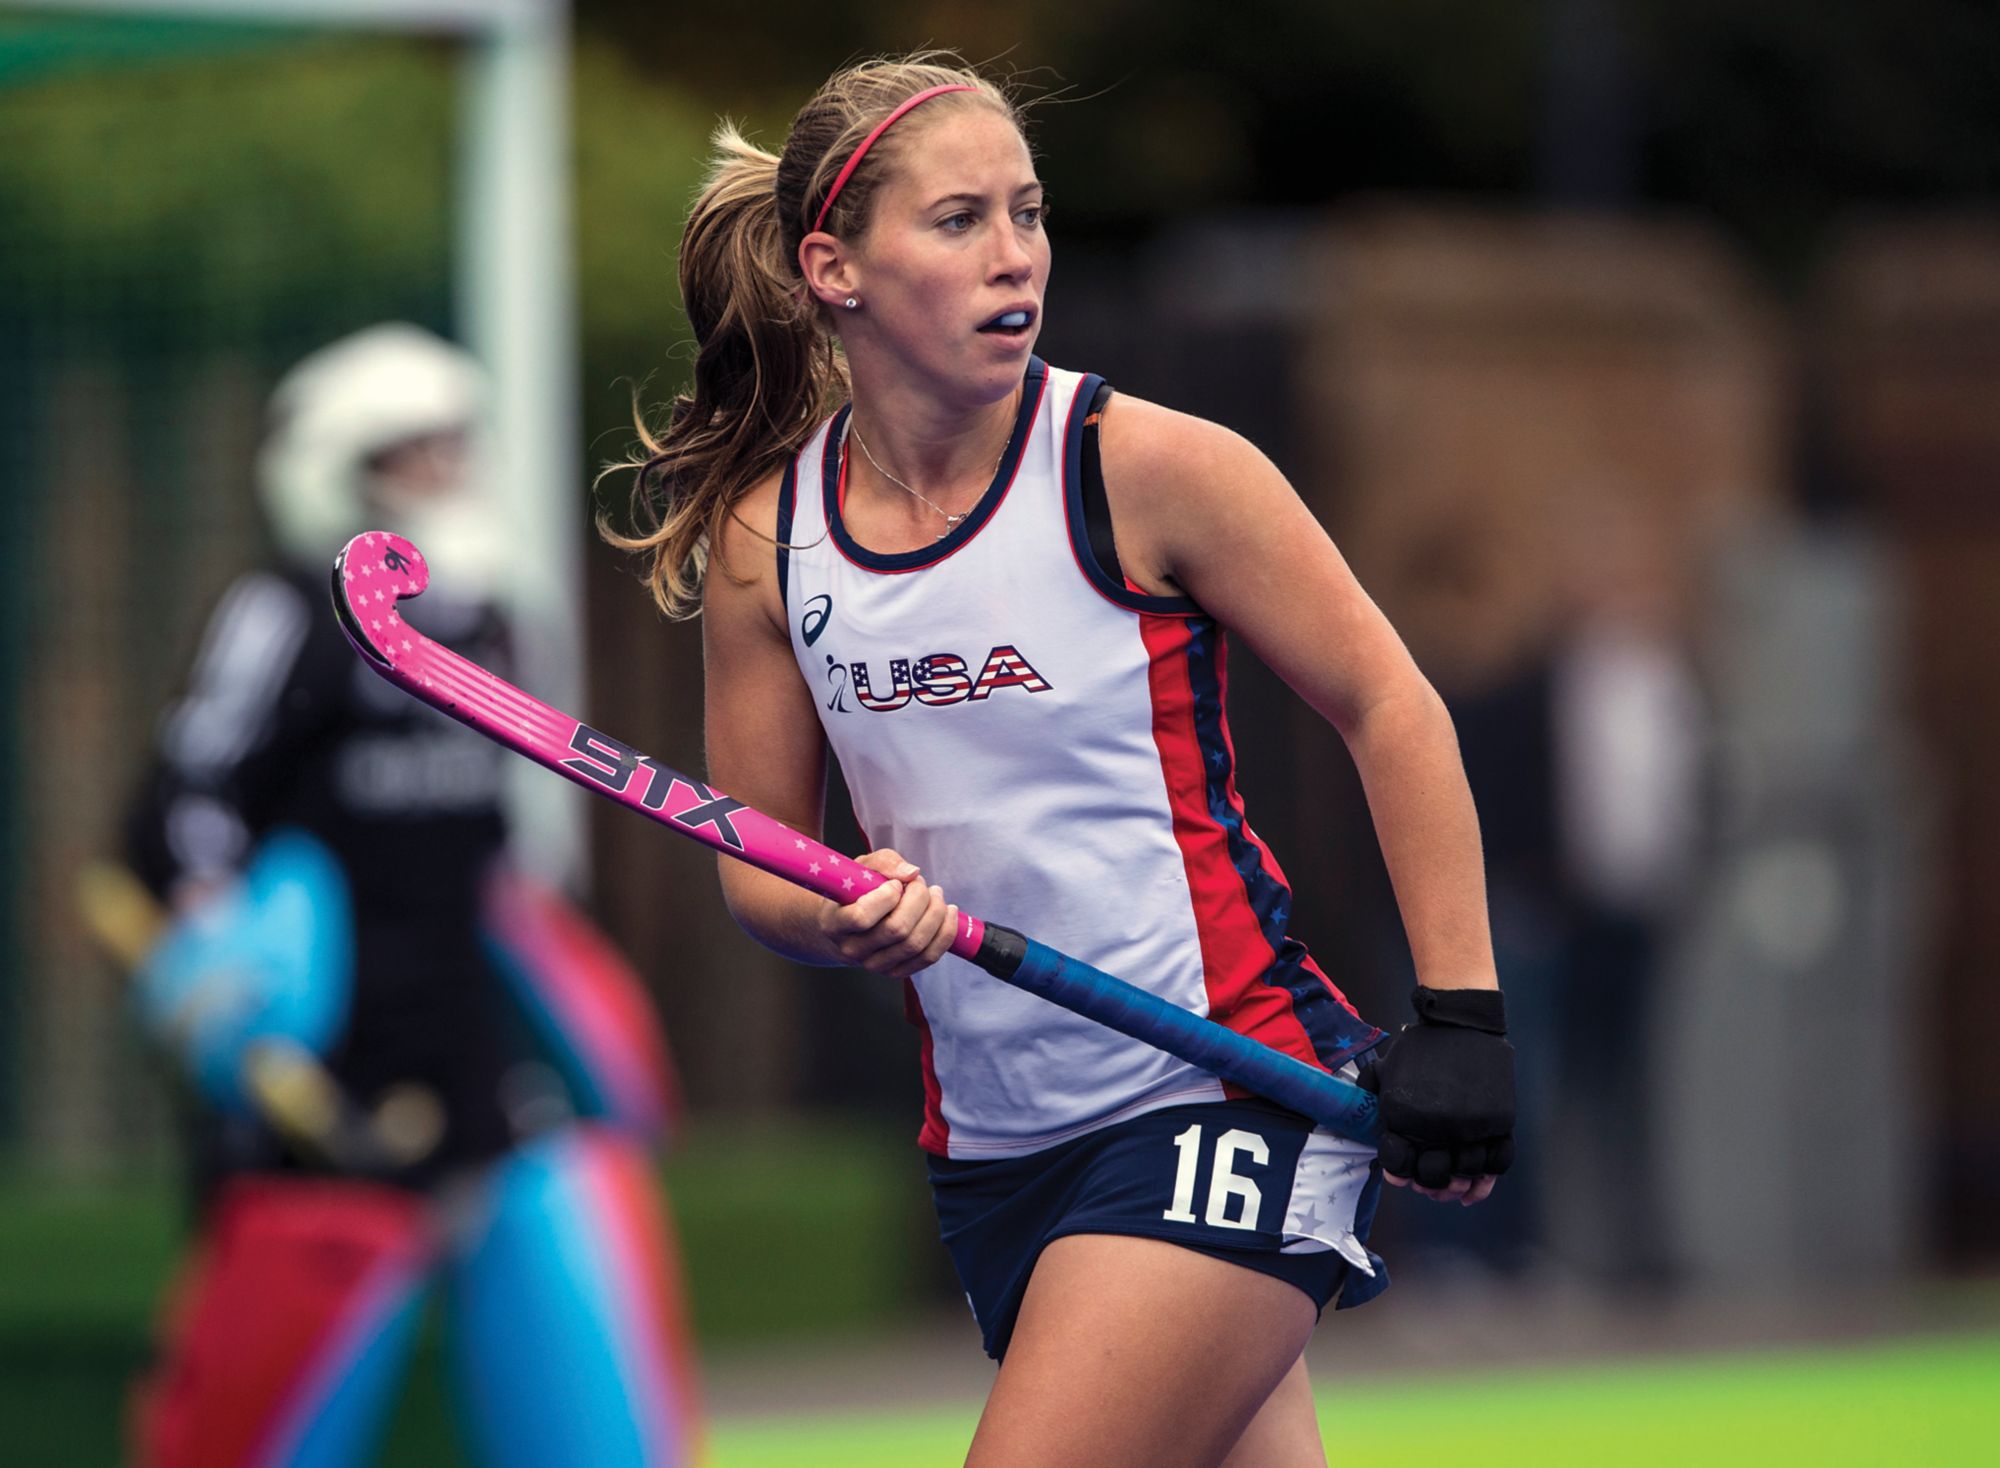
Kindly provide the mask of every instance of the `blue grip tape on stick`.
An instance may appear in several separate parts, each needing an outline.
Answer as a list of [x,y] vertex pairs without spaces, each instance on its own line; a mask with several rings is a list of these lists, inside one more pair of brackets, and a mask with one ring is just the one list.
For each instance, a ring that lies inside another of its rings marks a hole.
[[1308,1117],[1348,1139],[1373,1145],[1380,1139],[1378,1099],[1369,1091],[1311,1066],[1014,931],[989,922],[976,962],[996,977],[1165,1052]]

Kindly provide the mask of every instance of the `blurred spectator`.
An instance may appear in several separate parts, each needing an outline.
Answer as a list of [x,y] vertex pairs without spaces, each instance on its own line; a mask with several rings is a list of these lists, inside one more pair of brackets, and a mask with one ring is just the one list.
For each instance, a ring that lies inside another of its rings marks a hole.
[[[1424,610],[1410,624],[1431,650],[1425,665],[1451,710],[1481,822],[1496,959],[1517,1051],[1523,1148],[1514,1170],[1476,1225],[1425,1209],[1400,1217],[1407,1243],[1504,1275],[1550,1266],[1632,1282],[1659,1277],[1668,1251],[1657,1189],[1651,1065],[1656,977],[1669,927],[1689,893],[1699,838],[1705,713],[1685,644],[1667,543],[1631,508],[1609,497],[1567,511],[1559,551],[1564,583],[1550,627],[1522,654],[1497,645],[1491,539],[1467,524],[1419,540],[1406,569],[1408,591]],[[1384,932],[1384,950],[1397,952],[1396,934]]]
[[[1396,1209],[1399,1244],[1434,1256],[1423,1268],[1437,1273],[1464,1267],[1510,1275],[1534,1268],[1544,1258],[1546,1195],[1563,1173],[1563,1160],[1550,1151],[1549,1136],[1556,1089],[1557,1017],[1567,933],[1558,874],[1549,665],[1543,656],[1509,654],[1498,640],[1509,635],[1490,613],[1499,569],[1494,541],[1475,524],[1459,523],[1418,538],[1409,551],[1401,582],[1411,610],[1401,619],[1414,645],[1427,649],[1423,666],[1450,710],[1480,821],[1496,967],[1516,1054],[1519,1147],[1514,1168],[1473,1218],[1462,1210]],[[1378,944],[1383,968],[1415,983],[1408,953],[1390,905],[1382,909]]]
[[1550,686],[1556,826],[1568,941],[1560,1006],[1558,1069],[1562,1101],[1550,1139],[1562,1162],[1564,1202],[1553,1229],[1564,1261],[1631,1282],[1657,1275],[1665,1266],[1665,1234],[1655,1172],[1658,1147],[1649,1112],[1655,1088],[1648,1060],[1662,951],[1669,924],[1689,897],[1698,850],[1706,715],[1684,639],[1661,536],[1649,536],[1636,513],[1607,499],[1571,517],[1564,611],[1553,649]]

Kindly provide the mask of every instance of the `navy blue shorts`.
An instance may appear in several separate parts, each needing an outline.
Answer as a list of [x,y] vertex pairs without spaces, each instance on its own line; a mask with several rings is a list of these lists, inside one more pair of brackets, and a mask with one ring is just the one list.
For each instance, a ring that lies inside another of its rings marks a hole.
[[1033,1269],[1044,1245],[1065,1235],[1089,1233],[1156,1237],[1290,1282],[1310,1297],[1320,1311],[1337,1298],[1340,1309],[1365,1302],[1388,1285],[1387,1269],[1365,1244],[1381,1189],[1374,1149],[1314,1128],[1310,1120],[1257,1098],[1185,1105],[1153,1111],[1027,1156],[987,1161],[930,1158],[929,1172],[943,1236],[993,1359],[1003,1356]]

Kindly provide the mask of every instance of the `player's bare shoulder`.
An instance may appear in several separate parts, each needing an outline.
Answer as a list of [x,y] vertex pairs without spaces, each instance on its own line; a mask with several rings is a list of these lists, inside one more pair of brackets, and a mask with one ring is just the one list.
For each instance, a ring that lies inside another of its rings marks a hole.
[[1225,521],[1240,509],[1245,490],[1267,479],[1284,484],[1267,458],[1249,441],[1221,424],[1119,392],[1107,401],[1099,427],[1100,459],[1106,494],[1125,571],[1142,589],[1159,594],[1184,594],[1187,589],[1181,570],[1188,543],[1210,534],[1219,517]]
[[724,514],[704,572],[704,615],[739,613],[753,607],[762,612],[771,625],[782,631],[785,625],[776,573],[778,505],[784,472],[780,467],[758,481]]
[[785,471],[780,467],[761,478],[738,499],[723,518],[716,558],[726,560],[738,579],[754,583],[761,576],[774,575],[774,553],[779,497]]
[[1099,429],[1102,460],[1107,488],[1116,499],[1122,486],[1152,485],[1167,493],[1194,491],[1253,464],[1269,466],[1263,454],[1243,436],[1219,423],[1123,393],[1114,393],[1105,406]]

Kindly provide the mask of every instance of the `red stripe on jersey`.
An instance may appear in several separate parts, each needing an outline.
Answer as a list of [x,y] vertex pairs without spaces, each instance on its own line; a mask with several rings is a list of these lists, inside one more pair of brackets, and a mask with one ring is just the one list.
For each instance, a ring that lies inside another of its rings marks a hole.
[[[1141,615],[1137,618],[1148,653],[1154,739],[1160,755],[1176,841],[1182,853],[1200,946],[1210,1017],[1271,1047],[1324,1070],[1305,1029],[1293,1012],[1291,996],[1282,986],[1260,982],[1276,957],[1263,934],[1240,875],[1230,860],[1227,834],[1208,809],[1206,754],[1197,735],[1187,650],[1196,625],[1185,618]],[[1227,749],[1226,717],[1224,755],[1229,758],[1228,799],[1241,810],[1233,785],[1233,751]],[[1222,673],[1222,638],[1216,630],[1218,679]],[[1273,867],[1267,851],[1261,859]]]
[[[909,979],[904,979],[904,1008],[906,1020],[920,1032],[920,1062],[924,1093],[924,1119],[918,1137],[919,1148],[941,1156],[948,1156],[949,1126],[942,1109],[942,1090],[935,1070],[933,1037],[916,988]],[[870,852],[878,849],[861,822],[850,791],[849,807],[857,829],[861,831],[863,842]]]
[[[1233,774],[1237,761],[1226,713],[1228,648],[1226,640],[1218,630],[1215,657],[1218,681],[1225,708],[1221,725],[1223,742],[1227,753],[1229,775],[1226,788],[1226,799],[1236,814],[1244,836],[1258,854],[1261,867],[1269,877],[1290,893],[1290,885],[1274,853],[1251,826],[1243,800],[1234,783]],[[1299,966],[1303,971],[1314,976],[1346,1011],[1357,1019],[1362,1018],[1353,1005],[1310,956],[1305,956]],[[1294,1013],[1291,997],[1287,994],[1287,1013]]]
[[921,1067],[924,1090],[924,1120],[918,1138],[919,1148],[941,1156],[949,1156],[949,1126],[942,1109],[942,1094],[934,1063],[934,1043],[930,1027],[914,984],[906,978],[904,1000],[906,1019],[919,1030]]

